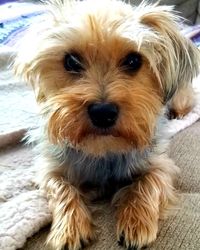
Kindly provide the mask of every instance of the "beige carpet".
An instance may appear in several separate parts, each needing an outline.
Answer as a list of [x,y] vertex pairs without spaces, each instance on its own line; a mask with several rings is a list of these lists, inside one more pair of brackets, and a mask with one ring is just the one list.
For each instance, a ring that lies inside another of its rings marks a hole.
[[[200,250],[200,122],[197,123],[176,135],[173,139],[169,151],[170,155],[181,169],[181,177],[178,182],[177,185],[180,189],[182,193],[182,200],[180,204],[180,209],[174,215],[164,222],[160,222],[160,229],[157,240],[154,244],[147,249],[152,250]],[[115,224],[113,212],[108,205],[98,207],[102,209],[98,214],[95,219],[99,228],[99,236],[98,241],[88,248],[86,250],[120,250],[124,249],[117,245],[115,233]],[[23,250],[37,250],[50,249],[44,247],[44,242],[46,238],[49,228],[45,228],[28,240]]]

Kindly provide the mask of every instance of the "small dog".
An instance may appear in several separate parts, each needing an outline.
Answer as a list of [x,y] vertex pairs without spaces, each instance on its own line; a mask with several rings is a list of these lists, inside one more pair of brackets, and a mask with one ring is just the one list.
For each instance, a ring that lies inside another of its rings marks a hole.
[[40,171],[40,187],[45,190],[53,217],[51,231],[47,241],[56,250],[66,248],[70,250],[79,250],[96,237],[95,229],[88,203],[101,198],[110,198],[116,208],[117,238],[120,244],[130,250],[137,249],[147,245],[156,239],[159,218],[166,216],[177,201],[177,193],[174,187],[174,182],[178,169],[166,153],[168,137],[166,130],[165,108],[169,106],[174,116],[179,118],[188,113],[194,105],[194,93],[191,85],[192,79],[199,73],[199,52],[191,42],[181,35],[177,24],[179,20],[170,7],[144,4],[134,7],[122,1],[114,0],[98,1],[52,0],[47,4],[48,12],[46,22],[33,28],[18,53],[14,65],[16,74],[32,84],[41,110],[41,121],[36,137],[39,147],[38,171]]

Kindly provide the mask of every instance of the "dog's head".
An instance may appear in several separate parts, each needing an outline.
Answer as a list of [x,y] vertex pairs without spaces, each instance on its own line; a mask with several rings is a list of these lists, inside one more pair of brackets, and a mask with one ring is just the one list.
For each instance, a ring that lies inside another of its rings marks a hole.
[[102,155],[108,152],[124,152],[133,148],[143,148],[151,142],[157,119],[163,107],[181,85],[186,84],[198,73],[197,56],[197,49],[186,39],[180,33],[177,26],[177,18],[172,12],[170,7],[164,7],[142,4],[138,7],[133,7],[123,2],[115,0],[99,1],[72,1],[52,0],[50,4],[49,18],[44,26],[34,30],[33,35],[28,37],[28,41],[19,52],[14,65],[16,73],[32,84],[35,90],[38,102],[42,105],[43,113],[47,120],[47,126],[49,138],[52,143],[59,144],[67,142],[73,146],[87,153],[98,155]]

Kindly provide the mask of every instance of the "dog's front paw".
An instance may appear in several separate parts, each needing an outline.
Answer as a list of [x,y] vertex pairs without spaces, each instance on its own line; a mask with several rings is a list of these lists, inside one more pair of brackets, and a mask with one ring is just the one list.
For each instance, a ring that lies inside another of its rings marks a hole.
[[137,250],[146,248],[146,246],[153,242],[156,238],[158,229],[158,214],[149,214],[149,211],[142,209],[141,210],[135,206],[133,206],[129,205],[121,210],[118,214],[117,228],[117,232],[118,244],[125,247],[128,250]]
[[52,246],[54,250],[80,250],[82,249],[90,243],[95,238],[94,227],[90,219],[84,211],[80,209],[77,209],[77,211],[66,211],[66,213],[60,218],[55,218],[52,225],[51,231],[49,235],[47,240],[47,244]]

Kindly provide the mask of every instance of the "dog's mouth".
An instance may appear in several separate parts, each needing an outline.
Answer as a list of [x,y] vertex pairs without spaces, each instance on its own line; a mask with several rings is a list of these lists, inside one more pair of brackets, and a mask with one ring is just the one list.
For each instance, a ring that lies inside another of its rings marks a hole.
[[88,131],[87,135],[88,135],[96,137],[104,137],[104,136],[106,137],[107,136],[120,137],[120,135],[119,131],[118,131],[113,128],[100,129],[96,128],[92,128],[92,129]]

